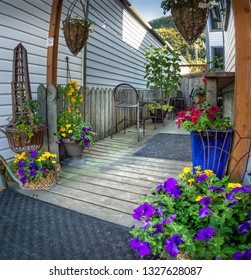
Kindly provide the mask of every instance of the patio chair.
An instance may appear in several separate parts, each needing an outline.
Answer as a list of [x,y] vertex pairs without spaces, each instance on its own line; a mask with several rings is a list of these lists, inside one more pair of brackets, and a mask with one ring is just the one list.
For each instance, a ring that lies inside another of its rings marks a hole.
[[[142,116],[142,105],[139,100],[139,95],[137,91],[134,87],[129,84],[125,83],[120,83],[122,84],[117,85],[114,90],[114,102],[115,108],[114,112],[115,116],[113,116],[113,122],[115,121],[115,125],[114,122],[112,126],[111,133],[111,137],[112,139],[114,127],[118,132],[118,127],[122,122],[124,125],[124,133],[126,132],[126,128],[130,127],[129,126],[129,121],[133,121],[134,124],[136,121],[136,131],[134,131],[138,133],[138,141],[140,141],[140,134],[141,130],[140,128],[143,124],[143,135],[145,132],[145,122]],[[118,122],[118,110],[116,110],[116,108],[120,108],[123,112],[120,120]],[[133,110],[134,112],[129,112]]]

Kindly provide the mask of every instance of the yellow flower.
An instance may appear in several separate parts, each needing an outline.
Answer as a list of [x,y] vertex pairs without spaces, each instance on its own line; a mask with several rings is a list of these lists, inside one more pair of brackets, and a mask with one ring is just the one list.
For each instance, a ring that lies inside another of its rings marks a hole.
[[191,173],[191,168],[189,167],[185,167],[183,170],[183,171],[185,174],[190,173]]
[[83,102],[83,97],[82,97],[78,100],[81,102]]
[[180,173],[179,176],[182,180],[185,176],[185,174],[184,173]]
[[228,183],[228,187],[231,188],[241,187],[243,186],[239,183]]
[[68,113],[71,113],[71,108],[68,108]]
[[201,171],[196,171],[196,174],[199,176],[203,174]]
[[188,184],[191,185],[195,182],[195,179],[191,178],[192,179],[188,179]]
[[56,164],[56,161],[54,160],[51,161],[53,162],[51,163]]
[[51,157],[56,158],[58,156],[55,154],[51,154]]
[[60,130],[60,132],[64,132],[66,129],[63,127],[61,127]]
[[77,108],[76,113],[79,113],[79,110]]
[[62,137],[66,137],[66,133],[62,133],[61,135]]
[[71,100],[71,101],[73,104],[76,100],[76,98],[72,97]]
[[71,134],[73,133],[73,130],[68,130],[68,133]]
[[66,124],[66,127],[67,129],[71,127],[73,125],[69,124]]
[[195,168],[197,171],[201,171],[201,166],[195,166]]
[[208,169],[203,171],[205,172],[204,173],[208,176],[213,176],[214,174],[212,170]]
[[199,201],[204,197],[202,196],[197,196],[196,200],[197,202]]

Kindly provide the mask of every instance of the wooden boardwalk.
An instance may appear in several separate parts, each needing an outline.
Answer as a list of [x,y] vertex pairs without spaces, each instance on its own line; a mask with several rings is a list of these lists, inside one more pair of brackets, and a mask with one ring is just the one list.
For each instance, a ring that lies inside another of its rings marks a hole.
[[192,163],[177,161],[133,156],[133,154],[143,146],[147,139],[157,133],[164,132],[168,132],[169,126],[158,125],[157,130],[153,130],[153,125],[149,124],[147,133],[138,143],[136,133],[125,133],[121,132],[114,135],[112,139],[108,137],[95,143],[93,147],[85,150],[83,156],[84,162],[76,166],[68,166],[66,160],[62,164],[62,169],[57,184],[49,190],[18,190],[21,192],[45,201],[115,223],[129,227],[133,224],[132,214],[134,208],[138,206],[143,195],[148,194],[151,189],[158,185],[163,183],[165,179],[171,176],[177,176],[184,167]]

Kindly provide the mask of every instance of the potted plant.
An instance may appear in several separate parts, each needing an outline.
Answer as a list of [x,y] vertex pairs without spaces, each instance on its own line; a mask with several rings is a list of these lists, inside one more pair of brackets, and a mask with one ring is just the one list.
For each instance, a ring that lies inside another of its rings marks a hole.
[[29,152],[23,152],[15,155],[14,160],[11,164],[11,168],[16,175],[16,176],[24,185],[20,188],[29,189],[46,189],[50,187],[55,184],[60,170],[60,166],[56,160],[57,155],[49,152],[35,151]]
[[148,104],[147,106],[151,116],[153,116],[152,121],[153,122],[155,122],[155,115],[157,109],[157,118],[156,122],[163,122],[163,120],[165,117],[167,113],[171,113],[173,111],[174,107],[168,104],[165,104],[158,103],[154,104]]
[[59,93],[63,95],[66,108],[63,108],[59,113],[58,121],[57,122],[58,126],[58,130],[56,134],[58,139],[57,142],[58,144],[62,142],[67,153],[72,159],[72,161],[79,160],[82,155],[83,149],[90,147],[94,142],[95,134],[92,130],[91,124],[85,122],[80,111],[80,107],[84,105],[82,93],[81,95],[78,90],[78,85],[75,81],[71,80],[65,87],[59,87]]
[[229,153],[231,146],[232,134],[233,132],[231,122],[229,117],[222,117],[222,113],[219,107],[215,106],[210,106],[209,102],[199,102],[187,111],[182,111],[178,113],[178,119],[176,120],[176,124],[191,133],[192,155],[193,166],[201,165],[203,169],[213,169],[217,176],[220,178],[225,174],[229,157]]
[[196,260],[209,260],[220,259],[227,260],[231,259],[240,260],[251,260],[251,186],[243,186],[238,182],[230,182],[228,176],[220,179],[214,174],[212,170],[203,170],[197,165],[194,175],[191,168],[186,167],[178,178],[169,178],[162,184],[152,189],[151,195],[147,195],[142,198],[142,204],[138,207],[134,209],[133,218],[142,223],[141,226],[133,227],[131,231],[132,237],[130,241],[131,247],[137,251],[141,258],[148,256],[153,258],[164,259],[172,257],[176,258]]
[[171,10],[172,17],[175,24],[178,30],[182,36],[189,44],[193,44],[200,35],[204,30],[206,25],[207,19],[207,8],[209,7],[211,0],[163,0],[161,4],[164,14]]
[[195,102],[202,102],[206,101],[206,86],[204,85],[197,85],[194,89],[192,93],[191,93],[189,97],[195,100],[197,101]]
[[179,61],[180,63],[180,57],[179,53],[175,51],[171,52],[168,49],[166,45],[164,48],[153,47],[155,46],[148,46],[145,56],[146,57],[145,70],[145,76],[143,77],[147,79],[147,87],[154,85],[160,92],[160,96],[159,98],[161,103],[154,104],[159,108],[157,110],[161,111],[157,114],[164,117],[163,113],[160,108],[164,106],[170,110],[174,108],[169,104],[170,100],[169,96],[174,92],[178,90],[181,77],[180,71]]

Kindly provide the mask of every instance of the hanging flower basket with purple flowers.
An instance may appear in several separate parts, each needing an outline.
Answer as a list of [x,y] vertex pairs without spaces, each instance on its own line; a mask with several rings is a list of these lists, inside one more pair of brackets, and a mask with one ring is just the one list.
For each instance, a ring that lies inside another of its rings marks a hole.
[[184,168],[182,173],[176,178],[169,178],[162,184],[157,186],[151,191],[151,195],[144,197],[141,205],[134,209],[133,215],[133,219],[142,222],[142,225],[138,227],[133,226],[131,231],[132,237],[130,241],[130,246],[138,253],[141,258],[166,259],[175,258],[199,260],[209,260],[220,259],[227,260],[231,259],[240,260],[251,260],[251,186],[244,186],[239,183],[230,181],[228,176],[219,179],[211,169],[202,170],[200,166],[196,166],[194,171],[189,167]]

